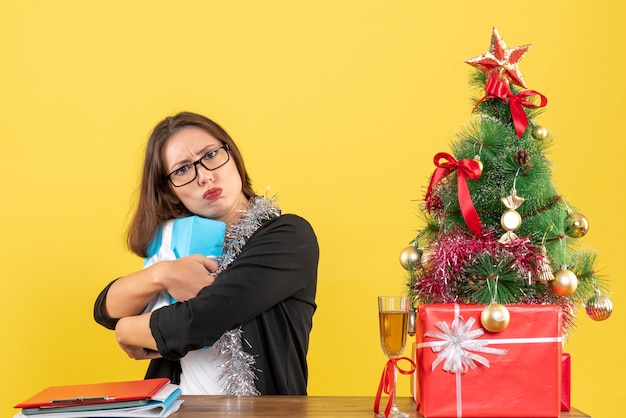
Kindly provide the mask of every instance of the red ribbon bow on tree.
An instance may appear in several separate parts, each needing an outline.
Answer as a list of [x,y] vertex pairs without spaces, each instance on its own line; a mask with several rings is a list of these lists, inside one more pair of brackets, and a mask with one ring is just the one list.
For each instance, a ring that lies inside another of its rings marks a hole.
[[[374,413],[379,415],[380,409],[380,403],[382,392],[389,395],[386,407],[384,413],[385,417],[388,417],[392,406],[392,399],[395,393],[395,388],[396,384],[395,373],[396,368],[401,373],[407,375],[412,374],[415,370],[416,365],[412,360],[406,357],[391,358],[386,364],[382,374],[374,404]],[[404,370],[398,366],[398,361],[405,360],[409,362],[411,366],[410,370]]]
[[[481,175],[480,165],[477,161],[470,159],[464,159],[457,161],[451,154],[441,152],[435,155],[434,159],[434,163],[437,167],[432,176],[425,199],[428,207],[435,185],[450,173],[458,169],[457,179],[458,191],[457,191],[460,208],[464,219],[471,232],[475,235],[480,234],[482,227],[482,223],[473,204],[469,191],[466,179],[478,179]],[[442,158],[449,161],[441,163]]]
[[[492,74],[487,80],[485,88],[486,96],[481,99],[476,105],[474,111],[483,100],[490,98],[499,98],[509,105],[514,125],[518,138],[521,138],[529,122],[523,107],[532,108],[537,108],[547,106],[547,98],[540,93],[533,90],[522,91],[516,95],[511,91],[508,83],[502,81],[496,76]],[[535,104],[525,99],[536,95],[540,97],[540,104]]]

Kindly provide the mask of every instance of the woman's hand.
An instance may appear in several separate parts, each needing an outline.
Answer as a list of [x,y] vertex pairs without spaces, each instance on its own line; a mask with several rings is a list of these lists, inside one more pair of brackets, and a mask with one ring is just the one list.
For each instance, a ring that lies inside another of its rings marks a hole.
[[215,280],[213,273],[217,270],[218,266],[217,261],[199,254],[188,256],[176,260],[159,262],[161,268],[160,281],[174,299],[178,301],[184,301],[196,297],[200,290],[207,286],[212,285]]
[[159,352],[140,347],[128,345],[122,343],[118,343],[121,349],[131,358],[137,360],[149,360],[153,359],[162,358],[162,356]]

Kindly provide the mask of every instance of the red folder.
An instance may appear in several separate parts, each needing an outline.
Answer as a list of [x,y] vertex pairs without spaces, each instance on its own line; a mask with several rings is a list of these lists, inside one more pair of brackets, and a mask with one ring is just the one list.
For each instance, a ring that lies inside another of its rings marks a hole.
[[15,408],[49,408],[80,405],[94,405],[139,400],[149,400],[171,381],[166,378],[149,379],[133,381],[113,382],[49,387],[30,398],[16,405]]

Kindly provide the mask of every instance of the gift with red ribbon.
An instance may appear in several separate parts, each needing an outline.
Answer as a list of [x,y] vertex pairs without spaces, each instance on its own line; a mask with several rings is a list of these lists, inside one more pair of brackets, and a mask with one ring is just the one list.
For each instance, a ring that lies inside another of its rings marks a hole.
[[437,167],[432,175],[425,198],[427,208],[432,208],[432,200],[435,187],[440,181],[451,173],[457,170],[457,193],[461,212],[466,223],[471,232],[475,235],[480,234],[482,227],[482,223],[474,206],[467,183],[467,179],[473,180],[481,177],[481,171],[480,165],[477,161],[470,159],[464,159],[457,161],[452,155],[442,152],[436,154],[434,158],[434,163]]
[[[547,98],[539,92],[532,90],[527,90],[514,94],[511,90],[509,84],[493,74],[487,80],[485,88],[486,95],[475,105],[474,110],[486,99],[494,98],[498,98],[509,104],[510,109],[513,122],[518,138],[522,137],[529,123],[528,117],[522,107],[531,108],[538,108],[547,106]],[[535,96],[539,96],[540,103],[536,104],[526,99]]]
[[510,315],[510,324],[502,331],[493,334],[483,329],[480,323],[480,314],[485,305],[432,304],[420,306],[417,318],[416,369],[415,396],[418,412],[427,418],[464,417],[559,417],[561,408],[561,373],[562,331],[561,308],[555,305],[507,305]]

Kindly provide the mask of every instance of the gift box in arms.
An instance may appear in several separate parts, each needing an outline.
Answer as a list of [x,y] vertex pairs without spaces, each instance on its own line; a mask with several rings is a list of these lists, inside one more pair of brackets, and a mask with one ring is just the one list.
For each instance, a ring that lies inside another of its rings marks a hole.
[[[222,255],[226,226],[224,222],[218,221],[197,216],[190,216],[169,221],[158,231],[148,249],[149,256],[144,260],[144,268],[161,261],[172,260],[194,254],[199,254],[217,258]],[[167,292],[163,292],[154,298],[146,308],[144,312],[149,312],[163,306],[176,302]]]

